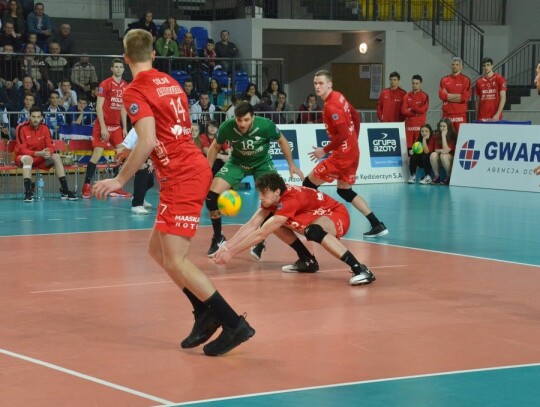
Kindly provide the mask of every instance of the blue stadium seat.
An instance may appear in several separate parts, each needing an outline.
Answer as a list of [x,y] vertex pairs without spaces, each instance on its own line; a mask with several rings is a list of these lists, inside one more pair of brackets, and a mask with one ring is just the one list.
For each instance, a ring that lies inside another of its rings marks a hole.
[[249,77],[246,71],[241,70],[237,70],[236,72],[235,70],[235,79],[238,80],[248,80],[249,82]]
[[186,71],[179,70],[175,70],[171,72],[171,76],[183,86],[184,86],[184,82],[188,79],[189,75]]
[[228,76],[226,72],[222,70],[218,69],[217,69],[212,72],[212,79],[215,79],[222,88],[227,88],[228,86]]
[[240,79],[235,79],[235,84],[234,89],[235,89],[234,93],[237,95],[241,95],[245,93],[246,90],[249,83],[249,79],[238,78]]
[[177,35],[177,43],[181,44],[183,41],[185,33],[186,33],[189,31],[188,28],[184,27],[185,26],[180,26]]
[[190,29],[190,31],[193,36],[195,42],[195,46],[199,54],[200,54],[205,47],[208,39],[208,32],[206,28],[202,27],[195,26]]

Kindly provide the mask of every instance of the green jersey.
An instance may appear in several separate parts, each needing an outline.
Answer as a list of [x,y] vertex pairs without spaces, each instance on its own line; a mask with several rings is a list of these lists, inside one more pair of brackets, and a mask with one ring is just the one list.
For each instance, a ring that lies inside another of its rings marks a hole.
[[271,155],[269,154],[270,142],[279,140],[281,133],[275,123],[268,119],[256,116],[255,115],[252,128],[245,134],[241,134],[237,127],[235,119],[232,118],[226,121],[220,126],[217,138],[217,143],[222,144],[227,141],[232,149],[231,160],[234,164],[246,169],[250,169],[258,167],[271,160]]

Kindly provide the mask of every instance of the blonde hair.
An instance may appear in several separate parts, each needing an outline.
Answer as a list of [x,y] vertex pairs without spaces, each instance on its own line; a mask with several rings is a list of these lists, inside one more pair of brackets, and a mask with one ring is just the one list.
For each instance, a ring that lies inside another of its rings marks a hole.
[[151,61],[153,48],[153,38],[151,34],[145,30],[139,29],[135,29],[128,31],[123,40],[125,54],[133,63],[137,63]]
[[332,74],[327,70],[320,70],[316,72],[314,76],[316,77],[319,76],[324,76],[329,80],[327,81],[332,81]]

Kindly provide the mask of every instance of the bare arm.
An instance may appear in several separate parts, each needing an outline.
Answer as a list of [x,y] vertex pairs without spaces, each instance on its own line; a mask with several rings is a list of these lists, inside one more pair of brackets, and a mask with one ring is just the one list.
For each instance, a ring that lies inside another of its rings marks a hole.
[[214,138],[214,140],[208,149],[207,158],[211,169],[213,166],[215,161],[218,154],[221,149],[221,144],[218,144],[216,140]]
[[287,162],[289,167],[289,172],[292,179],[294,174],[298,175],[302,181],[304,179],[304,175],[300,169],[299,169],[294,162],[291,149],[286,138],[281,134],[279,140],[278,138],[278,143]]

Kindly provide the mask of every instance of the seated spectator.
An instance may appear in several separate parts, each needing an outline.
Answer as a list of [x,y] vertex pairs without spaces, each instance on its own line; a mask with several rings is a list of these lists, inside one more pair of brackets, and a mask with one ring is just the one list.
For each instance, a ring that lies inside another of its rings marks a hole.
[[432,180],[431,175],[430,151],[434,151],[434,140],[432,128],[429,124],[425,124],[420,127],[420,134],[414,142],[420,142],[423,148],[422,153],[418,154],[414,153],[411,149],[409,153],[410,158],[409,163],[410,177],[408,183],[416,183],[416,174],[417,168],[423,168],[425,173],[424,177],[420,180],[420,184],[431,184]]
[[2,25],[5,26],[5,24],[9,22],[13,24],[14,31],[18,39],[24,34],[25,30],[25,20],[23,14],[23,8],[17,0],[10,0],[8,4],[8,8],[3,12],[2,17]]
[[37,81],[36,86],[37,93],[40,93],[41,100],[45,100],[48,99],[48,94],[50,90],[54,89],[52,82],[48,78],[48,74],[45,62],[39,57],[35,56],[35,45],[31,43],[27,43],[25,49],[25,54],[21,63],[21,68],[24,75],[29,76],[35,81]]
[[60,47],[60,54],[75,54],[77,53],[75,41],[71,35],[71,29],[70,24],[64,23],[60,25],[60,29],[58,33],[55,33],[49,38],[48,43],[50,44],[54,42],[58,43]]
[[169,63],[174,61],[169,59],[169,57],[179,57],[178,44],[172,38],[172,31],[167,27],[164,32],[162,37],[158,38],[155,44],[156,56],[168,58],[156,60],[157,68],[163,72],[170,72]]
[[97,108],[97,99],[99,95],[99,83],[97,82],[94,82],[90,83],[90,92],[87,92],[88,107],[92,112],[96,112]]
[[34,94],[28,93],[24,96],[23,103],[23,107],[19,113],[18,113],[16,122],[14,126],[13,125],[13,130],[18,125],[23,123],[29,120],[30,114],[30,109],[34,106],[35,102]]
[[50,130],[52,135],[57,137],[59,126],[66,123],[65,110],[60,104],[60,97],[58,91],[54,90],[50,93],[49,101],[49,105],[44,109],[44,120]]
[[184,90],[188,99],[189,106],[191,109],[191,106],[195,104],[199,99],[199,95],[195,89],[194,88],[194,84],[192,79],[188,78],[184,83]]
[[191,119],[192,123],[197,123],[206,129],[206,125],[210,120],[214,120],[214,116],[215,106],[210,103],[210,98],[208,92],[202,92],[199,97],[199,101],[192,106],[190,111],[191,113]]
[[322,114],[321,109],[318,105],[316,100],[316,96],[312,94],[309,94],[304,103],[298,109],[300,112],[297,119],[297,123],[307,124],[310,123],[322,123]]
[[227,120],[235,117],[235,109],[240,103],[242,101],[240,97],[235,97],[237,96],[233,95],[231,97],[231,104],[227,107],[226,111],[226,115],[225,115]]
[[86,95],[81,94],[78,98],[77,106],[72,106],[67,110],[66,119],[66,124],[76,124],[89,126],[93,124],[94,119],[94,115],[90,108],[87,105],[88,103]]
[[238,50],[236,46],[233,42],[229,41],[229,32],[226,30],[222,30],[220,34],[221,40],[215,44],[215,51],[218,58],[228,58],[224,60],[220,60],[219,63],[226,72],[231,72],[232,66],[231,61],[227,59],[234,58],[238,55]]
[[[200,135],[200,139],[202,144],[202,149],[205,156],[207,156],[209,148],[215,139],[218,133],[219,125],[215,120],[211,120],[207,123],[206,130],[204,133]],[[221,146],[221,150],[219,151],[213,164],[212,171],[214,175],[218,172],[229,159],[231,154],[232,150],[226,140]]]
[[94,82],[98,82],[98,80],[96,72],[96,68],[90,62],[90,58],[87,56],[81,56],[80,61],[73,66],[71,73],[71,81],[74,87],[74,89],[77,93],[79,98],[83,94],[85,94],[90,91],[90,83]]
[[[182,41],[178,46],[179,56],[189,58],[197,57],[197,55],[192,33],[186,32],[183,37]],[[189,62],[183,62],[184,70],[191,72],[193,68],[192,63],[188,61]]]
[[2,35],[0,35],[0,47],[4,48],[6,45],[10,45],[14,51],[19,52],[21,48],[22,44],[20,39],[20,35],[18,35],[14,30],[14,25],[12,21],[7,21],[3,23],[2,31]]
[[58,88],[62,79],[68,74],[69,67],[68,62],[64,57],[59,56],[61,49],[59,44],[55,42],[51,42],[49,45],[49,53],[50,55],[45,58],[45,62],[49,80],[50,80],[55,88]]
[[209,91],[210,101],[215,107],[219,111],[223,111],[225,104],[225,95],[219,84],[216,79],[210,79],[210,89]]
[[0,56],[0,80],[8,95],[9,99],[13,101],[16,91],[21,85],[21,79],[23,76],[19,59],[13,56],[13,49],[12,45],[5,45],[3,52]]
[[242,100],[244,100],[248,102],[253,106],[259,103],[260,102],[260,98],[261,96],[257,89],[257,85],[253,83],[249,83],[247,86],[245,91],[242,96]]
[[36,3],[34,8],[34,12],[29,14],[27,18],[27,32],[37,34],[37,38],[39,42],[46,42],[52,33],[52,25],[50,17],[44,12],[44,3]]
[[279,92],[283,91],[282,90],[279,81],[276,79],[272,79],[269,83],[267,89],[263,92],[262,96],[265,96],[271,100],[272,104],[275,104],[277,101]]
[[29,114],[30,114],[29,121],[22,124],[17,127],[16,132],[15,163],[22,168],[23,172],[24,196],[24,202],[32,202],[33,198],[31,189],[32,183],[31,179],[32,169],[48,170],[51,166],[55,166],[55,171],[61,186],[61,199],[65,200],[74,201],[78,199],[76,195],[68,189],[67,181],[61,157],[55,153],[49,129],[42,121],[44,118],[40,107],[31,107]]
[[180,29],[180,27],[177,23],[176,18],[171,15],[162,23],[160,32],[161,32],[162,37],[163,36],[166,29],[170,29],[171,31],[171,37],[176,43],[178,39],[178,33]]
[[25,48],[27,44],[33,44],[35,49],[35,53],[38,54],[42,54],[44,53],[42,49],[37,43],[37,35],[34,33],[28,33],[27,36],[27,40],[25,46]]
[[63,78],[60,83],[60,87],[57,90],[60,96],[60,103],[67,112],[70,107],[77,105],[77,95],[75,91],[71,89],[71,83],[69,79]]
[[279,119],[279,114],[275,110],[272,105],[272,103],[268,97],[262,96],[260,100],[257,104],[253,106],[255,114],[258,116],[264,117],[268,119],[273,121],[274,123],[278,123]]
[[24,99],[27,94],[32,94],[34,97],[34,101],[36,105],[40,106],[42,102],[41,96],[38,90],[39,83],[35,80],[28,76],[24,76],[22,80],[22,86],[17,89],[14,97],[12,101],[12,107],[14,111],[21,111],[24,107]]
[[200,138],[200,127],[198,123],[192,123],[192,134],[191,136],[194,143],[201,151],[203,151],[202,142]]
[[203,65],[206,71],[210,74],[213,72],[216,66],[216,58],[217,56],[215,50],[215,42],[211,39],[207,39],[206,45],[202,52],[201,56],[205,58],[203,62]]
[[447,185],[450,183],[451,172],[455,150],[457,138],[452,122],[447,118],[442,118],[437,125],[437,132],[434,138],[434,143],[431,155],[430,156],[430,162],[433,170],[434,176],[432,183],[437,184],[441,183],[439,172],[441,164],[446,173],[446,177],[442,182]]
[[294,117],[292,113],[286,113],[288,112],[292,112],[293,108],[287,101],[287,94],[281,90],[278,94],[277,100],[274,104],[274,110],[279,113],[279,119],[278,124],[283,124],[294,123]]
[[147,10],[141,18],[136,22],[128,25],[128,30],[133,29],[142,29],[149,32],[152,35],[154,44],[156,42],[157,32],[157,27],[153,20],[153,14],[151,11]]

